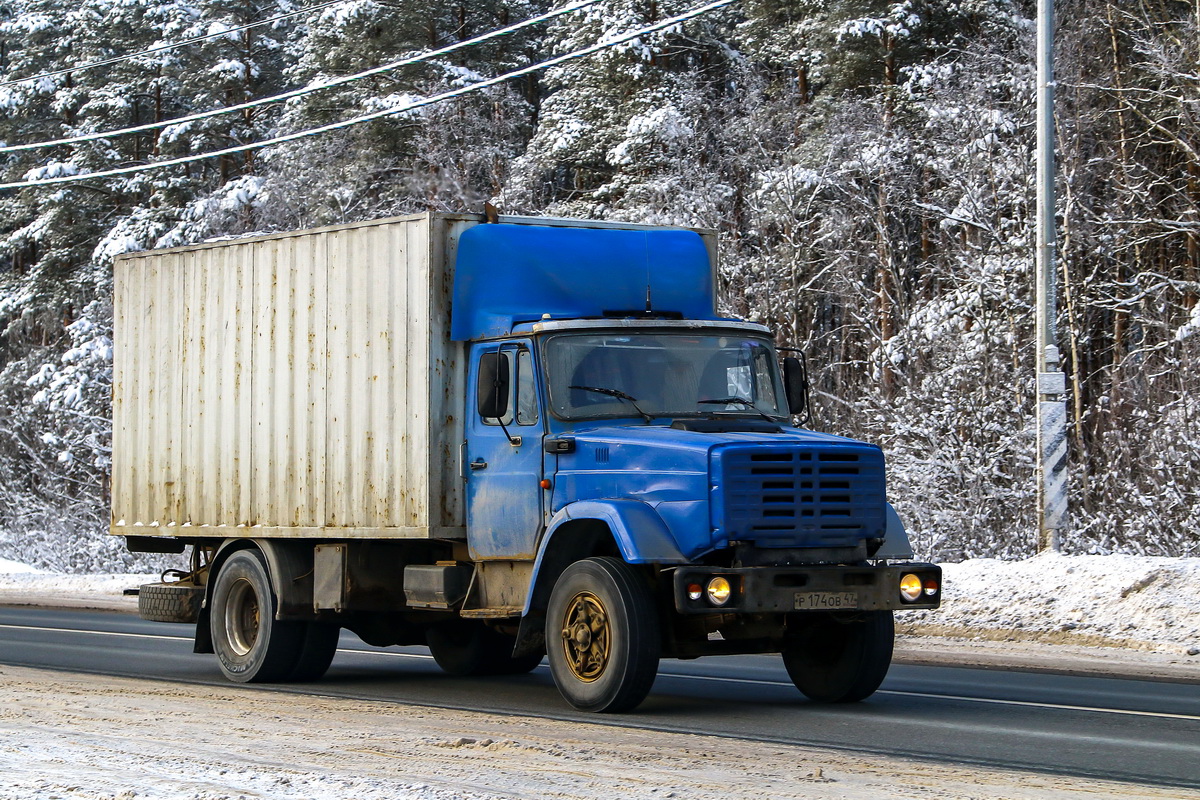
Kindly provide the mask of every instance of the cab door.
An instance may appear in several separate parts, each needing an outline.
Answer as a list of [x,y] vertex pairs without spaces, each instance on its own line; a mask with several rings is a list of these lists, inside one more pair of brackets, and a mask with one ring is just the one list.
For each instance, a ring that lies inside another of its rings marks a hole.
[[468,382],[473,394],[468,409],[466,460],[468,545],[473,559],[533,559],[543,520],[543,468],[541,407],[534,354],[529,340],[474,345]]

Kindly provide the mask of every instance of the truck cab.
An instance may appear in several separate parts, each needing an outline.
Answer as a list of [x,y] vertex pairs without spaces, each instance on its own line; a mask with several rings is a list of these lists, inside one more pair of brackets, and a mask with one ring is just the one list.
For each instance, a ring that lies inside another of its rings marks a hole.
[[[883,454],[879,447],[799,427],[809,400],[803,360],[780,359],[768,327],[715,314],[712,256],[699,233],[675,230],[607,231],[488,225],[465,232],[458,253],[456,296],[455,334],[469,340],[467,426],[463,455],[469,554],[477,584],[463,611],[520,615],[516,653],[547,651],[556,682],[567,700],[579,708],[616,711],[636,705],[648,690],[659,658],[780,651],[797,686],[813,699],[839,702],[861,699],[875,690],[890,663],[893,609],[937,607],[941,572],[932,564],[888,564],[886,557],[912,557],[903,530],[886,500]],[[504,296],[515,285],[529,293],[519,304]],[[521,253],[501,268],[490,253]]]

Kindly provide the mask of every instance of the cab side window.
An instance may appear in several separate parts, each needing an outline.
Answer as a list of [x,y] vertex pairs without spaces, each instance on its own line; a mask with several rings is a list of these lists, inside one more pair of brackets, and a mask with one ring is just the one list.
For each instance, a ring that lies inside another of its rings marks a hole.
[[478,386],[478,410],[484,425],[513,425],[528,426],[538,422],[538,410],[534,365],[531,352],[525,348],[486,352],[481,355]]
[[761,401],[762,406],[766,408],[786,408],[786,401],[776,396],[774,379],[775,367],[771,352],[766,347],[759,347],[754,349],[754,379],[755,391],[752,396],[754,400]]
[[526,349],[522,349],[517,352],[516,366],[517,374],[515,383],[516,391],[515,406],[517,410],[517,424],[524,426],[536,424],[538,420],[538,409],[536,393],[536,382],[534,372],[534,366],[531,352]]

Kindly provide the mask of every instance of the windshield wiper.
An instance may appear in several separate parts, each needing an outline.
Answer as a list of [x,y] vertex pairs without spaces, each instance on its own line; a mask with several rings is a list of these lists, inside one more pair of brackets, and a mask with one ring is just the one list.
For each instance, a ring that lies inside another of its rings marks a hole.
[[567,388],[593,392],[627,401],[631,404],[644,419],[647,425],[651,422],[652,418],[637,405],[637,399],[622,391],[610,388],[576,385],[572,385]]
[[756,406],[752,401],[741,397],[732,396],[724,398],[697,400],[697,404],[720,404],[724,405],[733,404],[740,404],[754,411],[768,421],[773,422],[777,421]]

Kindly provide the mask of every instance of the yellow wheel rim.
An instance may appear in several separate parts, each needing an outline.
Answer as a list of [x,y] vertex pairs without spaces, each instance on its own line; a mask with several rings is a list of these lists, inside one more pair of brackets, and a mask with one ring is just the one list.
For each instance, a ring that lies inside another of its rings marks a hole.
[[580,592],[573,597],[567,606],[563,621],[561,635],[566,660],[576,678],[584,682],[593,682],[602,675],[608,662],[610,654],[611,633],[608,617],[603,605],[595,595],[589,592]]
[[258,596],[252,584],[246,578],[238,578],[230,588],[225,608],[225,629],[226,639],[229,649],[238,656],[245,656],[252,650],[257,640],[261,623]]

